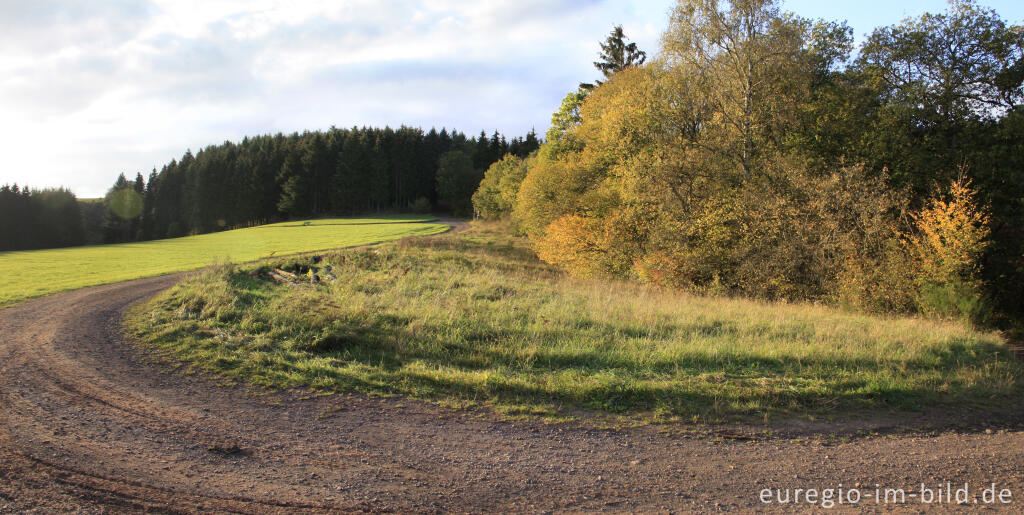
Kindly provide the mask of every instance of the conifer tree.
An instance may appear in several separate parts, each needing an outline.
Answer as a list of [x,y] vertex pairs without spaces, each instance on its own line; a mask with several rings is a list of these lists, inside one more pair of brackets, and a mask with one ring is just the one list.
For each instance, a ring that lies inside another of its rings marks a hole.
[[[602,50],[600,54],[600,60],[593,63],[606,80],[616,73],[631,66],[639,66],[644,64],[647,56],[645,51],[639,50],[635,42],[625,42],[628,40],[621,25],[616,25],[604,42],[600,44]],[[579,86],[587,90],[594,88],[595,84],[583,83]],[[596,79],[596,85],[601,85],[604,81]]]

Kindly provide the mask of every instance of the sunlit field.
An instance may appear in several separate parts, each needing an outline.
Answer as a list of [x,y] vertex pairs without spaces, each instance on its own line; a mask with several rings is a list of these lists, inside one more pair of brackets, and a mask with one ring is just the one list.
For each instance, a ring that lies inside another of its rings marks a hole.
[[854,314],[822,306],[692,296],[624,282],[573,280],[537,260],[522,239],[514,238],[504,227],[477,224],[469,231],[332,253],[323,260],[337,280],[286,286],[259,276],[259,271],[312,267],[310,258],[284,259],[239,267],[221,267],[186,281],[136,309],[128,325],[137,338],[170,359],[262,386],[405,395],[459,406],[480,405],[511,417],[573,418],[582,413],[598,413],[636,421],[714,421],[749,418],[854,416],[859,413],[948,408],[963,413],[1002,409],[1022,398],[1021,366],[1009,353],[1001,336],[958,323]]
[[429,235],[444,232],[449,226],[430,222],[437,219],[430,217],[410,215],[325,219],[282,223],[194,236],[145,242],[31,251],[1,252],[0,260],[0,307],[43,295],[78,288],[201,268],[214,263],[240,263],[276,255],[285,255],[377,243],[413,235]]

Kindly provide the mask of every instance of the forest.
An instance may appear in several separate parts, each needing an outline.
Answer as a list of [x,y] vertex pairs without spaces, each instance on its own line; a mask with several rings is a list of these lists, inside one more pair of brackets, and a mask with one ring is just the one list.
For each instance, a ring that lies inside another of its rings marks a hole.
[[461,217],[471,215],[471,196],[489,165],[507,155],[527,157],[541,145],[534,131],[510,140],[496,131],[489,137],[484,132],[469,138],[457,131],[402,127],[398,129],[357,128],[249,137],[238,143],[229,142],[204,148],[193,155],[191,150],[145,177],[139,172],[133,180],[120,174],[101,202],[81,202],[68,189],[36,189],[10,184],[0,187],[0,251],[33,249],[168,238],[264,224],[288,219],[390,212],[448,212]]
[[683,0],[674,8],[655,57],[650,60],[616,28],[602,45],[598,85],[583,84],[565,97],[537,154],[506,157],[489,168],[472,201],[480,217],[510,220],[542,259],[581,277],[616,277],[707,295],[736,295],[778,301],[822,302],[868,312],[905,313],[1013,326],[1023,312],[1019,294],[1024,286],[1024,182],[1024,29],[970,0],[953,0],[945,12],[925,15],[871,31],[859,46],[846,23],[804,18],[784,11],[773,0]]

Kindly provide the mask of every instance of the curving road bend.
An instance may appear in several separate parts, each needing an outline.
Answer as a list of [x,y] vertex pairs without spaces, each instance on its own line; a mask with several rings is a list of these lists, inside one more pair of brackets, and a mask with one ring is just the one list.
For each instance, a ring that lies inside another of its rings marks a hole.
[[[554,425],[492,421],[409,400],[379,400],[356,396],[309,396],[303,392],[269,393],[223,383],[216,378],[171,371],[124,342],[119,327],[123,309],[176,283],[181,274],[89,288],[55,295],[0,310],[0,512],[236,512],[240,513],[319,512],[714,511],[781,507],[759,504],[760,489],[882,485],[916,492],[921,484],[970,483],[973,495],[992,483],[1012,490],[1014,504],[995,507],[1017,512],[1024,503],[1024,435],[1019,428],[963,433],[947,431],[926,435],[881,436],[834,440],[813,437],[734,439],[684,433],[663,434],[656,428],[609,431]],[[921,509],[912,497],[903,508]],[[865,500],[860,508],[883,509]]]

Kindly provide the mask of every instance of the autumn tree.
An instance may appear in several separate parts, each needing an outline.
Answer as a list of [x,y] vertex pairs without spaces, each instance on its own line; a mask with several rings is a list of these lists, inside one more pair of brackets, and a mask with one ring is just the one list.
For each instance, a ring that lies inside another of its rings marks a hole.
[[528,166],[527,161],[513,154],[507,154],[503,159],[492,164],[485,172],[484,177],[472,198],[474,210],[479,216],[485,219],[495,220],[506,217],[511,213],[515,205],[517,195],[522,182],[525,177]]
[[730,2],[715,0],[684,0],[672,12],[669,28],[663,36],[663,58],[666,66],[688,78],[687,85],[697,97],[702,99],[708,116],[700,121],[704,141],[703,146],[734,165],[745,179],[750,179],[764,160],[769,159],[797,118],[796,106],[804,102],[811,80],[807,49],[808,22],[788,14],[782,15],[775,0],[737,0]]

